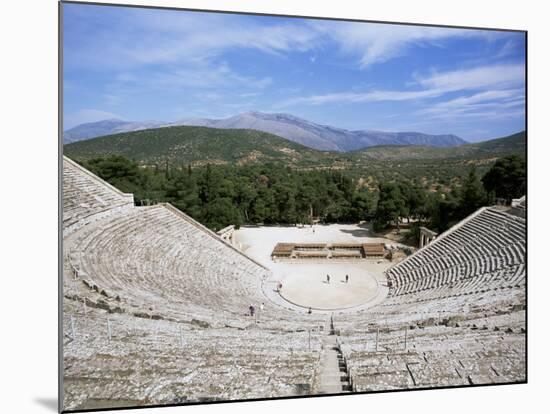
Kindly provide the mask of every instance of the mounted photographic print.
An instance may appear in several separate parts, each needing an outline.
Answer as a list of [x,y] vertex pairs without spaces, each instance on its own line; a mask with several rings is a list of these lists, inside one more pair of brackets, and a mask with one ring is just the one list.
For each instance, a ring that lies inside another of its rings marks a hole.
[[61,123],[60,132],[60,410],[64,412],[439,388],[526,383],[526,32],[519,31],[162,8],[61,2],[60,39]]

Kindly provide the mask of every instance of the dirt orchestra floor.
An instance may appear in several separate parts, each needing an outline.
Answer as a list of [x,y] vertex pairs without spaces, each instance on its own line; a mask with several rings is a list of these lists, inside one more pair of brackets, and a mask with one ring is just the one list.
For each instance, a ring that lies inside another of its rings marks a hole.
[[[280,293],[282,297],[292,303],[305,307],[311,307],[317,309],[339,309],[357,306],[375,299],[381,288],[376,278],[363,267],[348,263],[344,264],[285,264],[283,268],[284,273],[278,275],[283,287]],[[350,276],[348,283],[344,282],[346,273]],[[326,274],[330,274],[330,284],[326,278]]]
[[[335,243],[340,242],[357,243],[382,242],[395,245],[394,241],[372,236],[367,226],[348,224],[334,224],[309,227],[257,226],[243,227],[234,233],[234,245],[273,271],[273,276],[268,280],[270,297],[273,301],[284,301],[297,306],[319,310],[339,310],[364,306],[371,306],[383,300],[387,293],[386,279],[383,273],[392,263],[384,259],[312,259],[276,261],[271,260],[271,253],[275,245],[279,242]],[[279,281],[284,286],[279,294],[273,295],[273,289]],[[326,283],[326,274],[331,276],[330,283]],[[345,274],[350,276],[349,282],[345,283]]]

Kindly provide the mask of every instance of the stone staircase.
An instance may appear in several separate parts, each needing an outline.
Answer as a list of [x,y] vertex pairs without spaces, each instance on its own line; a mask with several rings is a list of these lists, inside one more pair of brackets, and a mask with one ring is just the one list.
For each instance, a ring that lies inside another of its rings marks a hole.
[[333,321],[331,316],[329,325],[328,334],[322,338],[322,350],[319,364],[318,376],[315,382],[316,393],[321,394],[339,394],[352,391],[349,374],[348,375],[347,364],[340,348],[338,337],[335,333]]

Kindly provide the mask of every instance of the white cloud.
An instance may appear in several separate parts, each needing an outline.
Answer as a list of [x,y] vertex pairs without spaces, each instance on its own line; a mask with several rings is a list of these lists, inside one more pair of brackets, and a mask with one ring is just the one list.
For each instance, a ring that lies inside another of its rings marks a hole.
[[[139,10],[127,9],[125,13],[115,16],[109,24],[89,26],[88,16],[84,15],[80,18],[73,16],[70,29],[86,40],[85,48],[71,50],[72,56],[66,56],[68,62],[107,71],[112,68],[130,68],[146,64],[197,62],[213,59],[230,50],[249,49],[282,56],[288,52],[300,52],[315,51],[324,47],[336,47],[343,52],[357,57],[359,67],[366,68],[405,54],[412,45],[440,45],[447,39],[471,37],[490,39],[506,36],[500,33],[488,31],[356,22],[339,22],[289,19],[265,19],[256,17],[208,13],[176,13],[160,10]],[[318,57],[313,53],[309,58],[313,64]],[[95,34],[91,39],[89,33]]]
[[503,45],[498,52],[494,57],[496,59],[501,59],[513,55],[518,49],[523,47],[523,43],[518,40],[517,38],[512,38],[514,39],[509,39],[505,41]]
[[151,78],[145,81],[145,86],[177,88],[193,88],[214,89],[222,87],[237,87],[257,90],[263,89],[272,84],[273,80],[269,77],[264,77],[258,78],[239,74],[233,70],[225,63],[216,65],[207,63],[199,65],[181,66],[172,70],[159,72],[151,76]]
[[525,101],[523,90],[513,89],[514,90],[489,91],[475,94],[433,104],[415,113],[419,115],[431,118],[444,119],[486,118],[484,119],[503,119],[525,115]]
[[223,95],[219,93],[211,91],[209,92],[204,92],[196,93],[194,96],[201,101],[212,102],[220,101],[223,97]]
[[467,96],[463,96],[453,99],[447,101],[439,102],[420,111],[421,114],[430,114],[442,113],[451,111],[458,112],[465,112],[469,110],[492,107],[497,108],[506,108],[523,105],[525,101],[523,89],[509,89],[507,90],[491,90]]
[[[169,11],[126,9],[128,11],[100,25],[83,14],[82,22],[75,18],[71,23],[78,44],[67,49],[65,60],[69,68],[103,71],[109,74],[116,74],[102,95],[107,105],[116,105],[122,99],[139,98],[157,90],[182,91],[191,96],[197,92],[203,92],[201,100],[218,101],[214,93],[250,99],[273,84],[273,78],[252,71],[243,64],[225,62],[227,52],[250,50],[259,51],[286,59],[287,53],[306,52],[305,58],[316,64],[319,53],[330,48],[352,57],[356,67],[364,69],[407,54],[413,46],[427,46],[443,47],[446,40],[469,37],[489,40],[506,34],[483,31],[396,25],[279,19],[204,13],[173,13]],[[337,103],[421,101],[441,97],[448,93],[461,92],[466,96],[447,101],[454,111],[476,104],[480,93],[499,93],[521,87],[524,78],[523,65],[497,65],[443,72],[433,72],[423,76],[413,76],[414,82],[400,90],[369,89],[365,86],[309,96],[298,96],[300,91],[290,88],[270,89],[272,93],[295,96],[274,106],[318,105]],[[78,113],[68,115],[65,120],[74,124],[116,117],[113,113],[91,109],[84,109]],[[501,54],[507,55],[514,44],[502,47]],[[494,104],[486,100],[477,102],[478,107]],[[514,106],[512,99],[504,104]],[[236,101],[234,105],[245,105]]]
[[374,102],[379,101],[402,101],[426,98],[442,95],[440,91],[424,90],[420,91],[374,91],[362,93],[352,92],[341,92],[318,95],[313,95],[306,97],[301,97],[291,98],[280,103],[279,106],[284,107],[302,104],[319,105],[330,103],[336,103],[340,102],[349,103]]
[[[416,84],[424,88],[416,90],[378,90],[363,92],[339,92],[303,97],[290,98],[280,103],[280,107],[292,106],[300,104],[319,105],[338,102],[351,103],[387,101],[408,101],[439,97],[449,92],[480,90],[495,97],[498,93],[502,97],[512,92],[498,89],[490,91],[484,91],[484,89],[497,87],[506,88],[513,86],[518,87],[523,84],[525,74],[523,65],[495,65],[445,72],[435,73],[426,77],[416,77]],[[487,99],[489,95],[478,95],[476,99]],[[523,93],[521,89],[514,89],[515,94]]]
[[483,88],[495,86],[501,86],[517,85],[523,83],[525,78],[525,69],[523,64],[510,64],[506,65],[499,65],[485,66],[439,73],[436,73],[424,78],[416,78],[417,82],[422,86],[433,89],[439,89],[445,91],[454,91],[458,90]]
[[181,93],[187,96],[192,94],[213,100],[214,95],[218,97],[235,95],[246,97],[256,96],[274,82],[271,77],[257,77],[240,74],[236,72],[226,63],[217,64],[206,62],[193,65],[180,65],[176,67],[168,67],[157,71],[153,71],[147,76],[134,76],[129,72],[125,72],[119,76],[115,76],[112,82],[105,86],[109,93],[103,95],[105,105],[114,105],[123,102],[130,102],[134,99],[139,99],[150,94],[154,95],[168,91],[172,93]]
[[259,96],[260,94],[256,92],[248,92],[246,93],[242,93],[238,95],[239,97],[244,98],[251,98]]
[[[159,10],[155,11],[129,10],[111,25],[93,27],[94,38],[90,38],[86,33],[86,26],[72,28],[80,31],[80,35],[87,39],[86,47],[79,50],[71,50],[71,55],[67,56],[68,62],[101,70],[109,70],[113,68],[133,68],[149,64],[175,64],[184,62],[188,64],[209,61],[230,50],[241,49],[253,49],[272,54],[280,54],[290,51],[306,51],[312,49],[318,40],[318,33],[307,26],[294,21],[277,24],[262,24],[254,19],[249,19],[244,23],[244,17],[207,13],[202,13],[199,19],[195,13],[172,13]],[[98,62],[97,56],[103,57]]]
[[345,52],[359,57],[359,64],[361,68],[367,68],[374,64],[385,62],[393,58],[404,55],[412,45],[437,45],[443,40],[455,38],[475,37],[490,38],[498,35],[486,31],[429,27],[370,23],[350,24],[343,24],[332,22],[315,23],[315,27],[336,41],[341,49]]

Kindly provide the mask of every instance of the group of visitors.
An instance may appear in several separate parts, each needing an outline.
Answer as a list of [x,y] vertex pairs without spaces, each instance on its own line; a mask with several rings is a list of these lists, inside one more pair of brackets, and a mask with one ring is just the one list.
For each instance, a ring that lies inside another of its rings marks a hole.
[[[329,274],[327,274],[326,277],[326,283],[329,284],[331,279]],[[348,283],[349,281],[349,276],[347,273],[345,276],[345,283]]]
[[[249,310],[248,315],[252,317],[254,317],[256,314],[256,307],[252,304],[251,303],[248,309]],[[263,312],[265,306],[263,302],[262,302],[259,307],[260,313]]]

